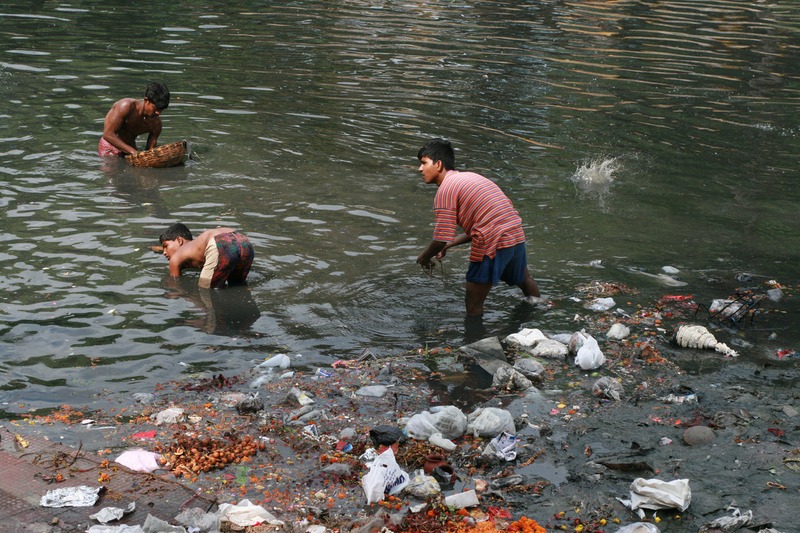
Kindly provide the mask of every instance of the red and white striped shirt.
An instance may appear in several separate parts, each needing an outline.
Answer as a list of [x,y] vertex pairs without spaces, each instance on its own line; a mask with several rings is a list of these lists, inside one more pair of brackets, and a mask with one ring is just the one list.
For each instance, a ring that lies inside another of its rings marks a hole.
[[476,173],[451,170],[445,176],[436,193],[434,200],[435,224],[433,240],[445,242],[453,241],[456,234],[456,226],[460,226],[472,238],[471,243],[470,262],[481,262],[485,255],[494,259],[497,249],[509,248],[525,241],[525,237],[521,218],[510,200],[494,182]]

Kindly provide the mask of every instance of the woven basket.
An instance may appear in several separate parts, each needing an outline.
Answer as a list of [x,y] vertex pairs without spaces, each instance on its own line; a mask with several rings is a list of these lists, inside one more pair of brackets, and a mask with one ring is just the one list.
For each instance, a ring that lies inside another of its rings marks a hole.
[[128,155],[124,158],[128,164],[139,167],[167,167],[176,166],[182,163],[187,153],[187,142],[184,140],[158,146],[150,150],[140,151],[133,155]]

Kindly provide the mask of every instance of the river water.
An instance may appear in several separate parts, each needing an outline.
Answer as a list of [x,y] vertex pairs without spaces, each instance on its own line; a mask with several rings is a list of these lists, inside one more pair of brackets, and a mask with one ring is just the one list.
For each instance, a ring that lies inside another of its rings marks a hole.
[[[744,285],[763,292],[771,279],[785,287],[785,299],[768,304],[770,312],[736,333],[743,357],[770,360],[779,349],[799,349],[796,289],[800,281],[800,189],[796,185],[800,163],[800,4],[793,1],[600,1],[476,2],[296,1],[55,2],[42,0],[0,7],[0,161],[3,289],[0,304],[0,414],[5,417],[65,403],[91,405],[107,395],[153,390],[154,384],[200,372],[236,372],[279,352],[299,354],[311,365],[357,356],[366,348],[383,357],[423,346],[457,345],[470,335],[463,322],[463,281],[468,251],[451,251],[440,274],[428,278],[413,260],[431,238],[433,189],[420,182],[416,152],[431,137],[446,137],[455,144],[458,168],[484,173],[506,190],[524,219],[532,274],[555,307],[545,313],[522,302],[517,291],[501,286],[489,296],[484,324],[487,334],[506,335],[525,325],[569,332],[573,315],[584,310],[571,299],[583,285],[597,281],[636,288],[617,303],[629,312],[666,294],[692,294],[699,303],[726,297]],[[116,98],[142,97],[147,82],[163,80],[173,93],[160,143],[188,139],[194,156],[184,167],[141,169],[101,160],[95,155],[104,115]],[[151,250],[163,228],[180,219],[195,232],[224,224],[242,229],[256,245],[256,259],[247,287],[201,294],[193,276],[170,282],[164,258]],[[685,286],[673,287],[656,278],[669,265]]]

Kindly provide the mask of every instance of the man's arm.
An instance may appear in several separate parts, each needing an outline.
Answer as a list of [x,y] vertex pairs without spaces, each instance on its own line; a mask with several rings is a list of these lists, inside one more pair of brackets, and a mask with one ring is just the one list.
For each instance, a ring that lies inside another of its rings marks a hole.
[[426,269],[430,269],[432,267],[430,260],[442,251],[448,243],[446,242],[433,240],[417,258],[417,263]]
[[156,118],[155,121],[158,121],[150,132],[148,136],[146,147],[148,150],[157,147],[157,140],[162,130],[162,124],[160,119]]
[[465,233],[460,235],[459,235],[454,239],[446,244],[445,246],[436,256],[437,259],[441,259],[445,257],[446,252],[449,248],[463,244],[472,240],[471,236]]

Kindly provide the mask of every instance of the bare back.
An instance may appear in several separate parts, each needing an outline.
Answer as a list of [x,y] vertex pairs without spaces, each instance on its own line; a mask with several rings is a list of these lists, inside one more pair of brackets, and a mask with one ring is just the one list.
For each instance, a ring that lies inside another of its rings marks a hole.
[[202,233],[193,240],[185,242],[176,253],[171,256],[169,262],[170,274],[174,276],[179,276],[182,270],[188,268],[201,269],[205,263],[205,251],[210,240],[217,235],[225,233],[230,233],[236,231],[232,228],[214,228],[216,229],[207,230]]

